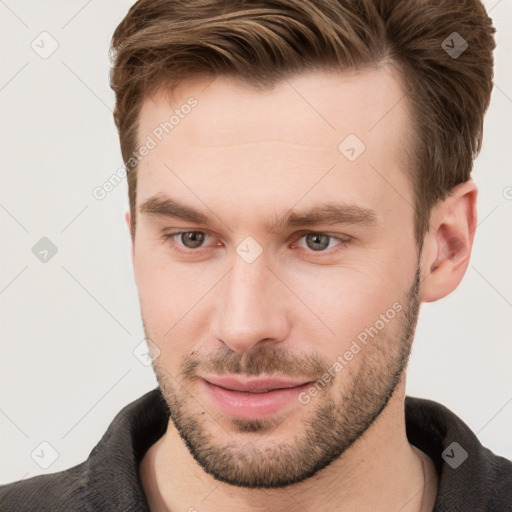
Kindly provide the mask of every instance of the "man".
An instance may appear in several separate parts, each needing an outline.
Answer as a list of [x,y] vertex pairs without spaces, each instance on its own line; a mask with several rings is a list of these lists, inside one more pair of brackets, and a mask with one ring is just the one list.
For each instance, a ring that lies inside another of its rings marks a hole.
[[114,34],[111,84],[116,94],[115,118],[128,174],[130,210],[126,217],[132,238],[132,255],[144,326],[159,386],[122,410],[86,462],[68,470],[9,484],[0,488],[1,510],[297,511],[503,511],[512,509],[512,463],[483,447],[464,422],[439,403],[405,396],[406,369],[421,302],[436,301],[456,289],[466,271],[476,226],[476,187],[470,177],[472,162],[481,147],[483,118],[492,90],[493,27],[479,1],[282,0],[251,2],[140,0],[131,9]]

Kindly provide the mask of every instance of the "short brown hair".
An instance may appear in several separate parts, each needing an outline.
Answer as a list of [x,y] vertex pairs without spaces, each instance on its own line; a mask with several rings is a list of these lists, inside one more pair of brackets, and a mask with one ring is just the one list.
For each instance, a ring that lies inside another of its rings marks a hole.
[[[132,157],[139,144],[137,138],[138,118],[143,100],[160,90],[171,89],[188,78],[222,76],[232,77],[256,87],[267,87],[302,72],[321,68],[339,70],[375,65],[386,60],[396,64],[400,70],[413,114],[410,178],[413,184],[416,240],[420,246],[429,226],[430,210],[437,201],[445,198],[455,185],[469,180],[473,162],[481,148],[484,114],[489,104],[493,81],[494,28],[480,0],[186,0],[139,0],[131,8],[113,34],[111,52],[112,59],[111,86],[116,96],[114,117],[119,133],[122,156],[128,171],[129,202],[132,215],[132,237],[135,237],[135,218],[137,167]],[[448,51],[456,45],[462,50],[461,41],[467,42],[467,48],[460,56]]]

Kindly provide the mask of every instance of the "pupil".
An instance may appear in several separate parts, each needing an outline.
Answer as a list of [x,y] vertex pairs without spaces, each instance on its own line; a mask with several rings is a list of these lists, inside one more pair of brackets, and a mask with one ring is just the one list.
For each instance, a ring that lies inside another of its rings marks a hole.
[[[314,246],[310,247],[310,248],[316,251],[324,249],[328,247],[328,243],[329,237],[326,235],[317,233],[317,234],[308,235],[307,238],[308,242],[312,241]],[[322,238],[324,243],[319,242],[319,239],[322,240]],[[320,247],[318,247],[318,244],[320,244]]]
[[204,234],[197,232],[188,232],[184,234],[185,236],[184,241],[182,238],[182,243],[183,241],[184,245],[190,248],[192,248],[199,247],[202,243],[204,239]]

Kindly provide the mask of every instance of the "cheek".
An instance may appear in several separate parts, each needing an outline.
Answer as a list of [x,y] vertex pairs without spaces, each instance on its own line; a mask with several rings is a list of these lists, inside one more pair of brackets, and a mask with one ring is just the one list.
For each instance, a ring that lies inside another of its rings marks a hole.
[[161,247],[148,243],[145,248],[142,243],[135,249],[134,272],[142,315],[148,337],[152,337],[161,347],[162,352],[179,350],[176,343],[182,344],[184,340],[201,340],[208,325],[205,319],[205,306],[217,300],[215,284],[227,270],[199,265],[173,262]]
[[138,292],[142,315],[147,327],[151,329],[153,335],[160,331],[165,332],[165,326],[169,327],[175,323],[175,319],[180,313],[179,309],[187,305],[187,287],[183,285],[183,279],[176,278],[176,274],[170,271],[169,266],[164,263],[158,255],[158,249],[145,248],[141,244],[135,249],[134,268],[134,274]]
[[[402,302],[409,285],[409,275],[396,276],[391,271],[369,266],[365,271],[353,268],[324,269],[317,275],[310,274],[306,276],[298,274],[287,278],[296,283],[294,289],[305,305],[297,303],[295,307],[307,314],[303,316],[304,328],[310,331],[310,337],[321,330],[325,334],[324,343],[320,338],[318,342],[328,352],[342,352],[358,335],[377,321],[398,303],[404,306]],[[300,315],[293,315],[296,319]]]

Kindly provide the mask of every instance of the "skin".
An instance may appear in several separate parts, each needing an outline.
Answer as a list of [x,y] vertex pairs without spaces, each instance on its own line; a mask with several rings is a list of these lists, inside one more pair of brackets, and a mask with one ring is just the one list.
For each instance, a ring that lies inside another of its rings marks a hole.
[[[413,512],[433,510],[438,479],[431,458],[407,442],[404,418],[406,369],[420,302],[439,300],[457,287],[467,268],[476,222],[476,187],[472,181],[456,186],[449,197],[435,206],[421,252],[414,241],[413,190],[404,170],[404,141],[412,119],[397,70],[389,64],[372,70],[304,73],[262,92],[224,78],[192,80],[180,84],[172,98],[162,95],[145,99],[140,115],[139,138],[141,142],[192,95],[199,103],[138,165],[136,229],[132,255],[146,337],[159,349],[153,367],[171,413],[167,431],[147,452],[140,466],[141,481],[152,511],[179,510],[223,511],[368,510]],[[201,385],[199,377],[205,373],[319,378],[367,327],[372,326],[397,302],[403,308],[306,404],[294,401],[270,418],[259,422],[230,417],[217,408]],[[372,210],[373,222],[295,226],[268,233],[264,227],[291,211],[298,213],[330,201]],[[153,197],[166,195],[205,213],[211,220],[203,224],[141,211],[141,206]],[[349,161],[337,147],[352,132],[367,146],[355,161]],[[263,252],[250,264],[235,249],[248,236],[254,237]],[[164,235],[178,231],[198,231],[206,235],[199,249],[190,248],[185,238],[165,239]],[[320,239],[321,251],[307,234],[328,233],[344,240]]]

